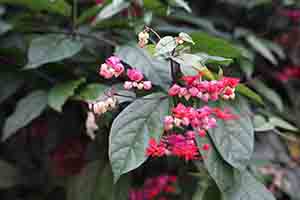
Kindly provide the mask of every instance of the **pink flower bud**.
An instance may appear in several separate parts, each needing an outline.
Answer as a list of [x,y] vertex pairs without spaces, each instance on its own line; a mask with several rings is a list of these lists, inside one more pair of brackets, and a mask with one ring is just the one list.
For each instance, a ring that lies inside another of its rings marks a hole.
[[141,72],[135,69],[128,69],[127,72],[127,76],[128,76],[130,80],[138,82],[142,80],[143,80],[144,76],[143,75]]
[[169,97],[170,96],[175,96],[179,94],[181,87],[179,85],[175,84],[168,90]]
[[189,94],[190,92],[191,96],[196,97],[198,95],[199,91],[196,87],[193,87],[189,89]]
[[146,90],[150,90],[152,87],[152,82],[150,81],[145,81],[143,82],[144,86],[145,91]]
[[106,79],[109,79],[113,77],[113,72],[111,71],[110,70],[109,66],[106,64],[102,64],[100,70],[99,74]]
[[130,90],[133,86],[132,82],[130,81],[125,81],[123,86],[126,90]]

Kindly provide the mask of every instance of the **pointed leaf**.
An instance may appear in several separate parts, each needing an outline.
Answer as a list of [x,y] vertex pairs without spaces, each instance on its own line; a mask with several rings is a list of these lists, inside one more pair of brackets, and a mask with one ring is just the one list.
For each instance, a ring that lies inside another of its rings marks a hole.
[[248,98],[261,105],[264,105],[264,103],[261,97],[256,93],[245,85],[244,84],[240,84],[236,87],[236,91],[240,94]]
[[244,100],[240,98],[236,98],[233,102],[220,102],[218,107],[225,109],[226,108],[230,109],[231,112],[238,117],[238,119],[230,120],[218,120],[217,127],[210,130],[209,133],[215,145],[219,152],[222,156],[224,160],[234,167],[240,169],[245,169],[246,166],[252,155],[254,146],[254,131],[253,127],[252,122],[249,116],[249,109],[247,104]]
[[109,156],[113,171],[115,183],[121,175],[137,168],[147,159],[145,152],[148,145],[149,138],[152,137],[159,138],[163,132],[163,118],[168,112],[168,99],[160,99],[164,95],[161,93],[155,93],[135,101],[122,111],[113,122],[109,138]]
[[47,107],[47,93],[43,91],[35,91],[30,94],[19,101],[13,114],[8,117],[4,125],[3,132],[2,140],[6,140],[7,138],[11,136],[19,129],[25,126],[41,114],[43,110]]
[[279,64],[278,63],[276,59],[272,53],[264,43],[258,38],[253,35],[249,35],[251,36],[246,37],[247,42],[259,53],[273,64],[275,65]]
[[228,58],[236,58],[241,57],[241,53],[239,49],[225,40],[211,36],[209,34],[202,32],[195,32],[190,34],[192,38],[195,43],[196,44],[191,47],[192,48],[192,52],[196,53],[200,52],[204,52],[210,55],[218,56]]
[[73,56],[81,50],[82,46],[81,42],[71,37],[65,35],[59,34],[46,34],[48,35],[43,35],[32,40],[30,46],[28,54],[28,64],[23,68],[25,69],[29,69],[36,68],[44,64],[49,63],[56,62]]
[[180,34],[179,32],[179,37],[184,41],[190,43],[195,44],[192,38],[189,34],[182,32]]

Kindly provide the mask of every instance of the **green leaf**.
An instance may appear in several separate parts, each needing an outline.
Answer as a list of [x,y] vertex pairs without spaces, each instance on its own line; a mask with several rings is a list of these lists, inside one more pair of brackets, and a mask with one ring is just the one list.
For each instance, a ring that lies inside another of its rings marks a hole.
[[210,149],[209,151],[202,151],[200,152],[203,158],[204,163],[210,175],[214,180],[221,191],[222,192],[229,190],[232,186],[234,182],[233,177],[233,168],[227,163],[223,160],[209,136],[202,138],[200,138],[197,134],[196,141],[197,142],[199,149],[200,147],[201,149],[204,144],[209,144],[211,148]]
[[27,96],[22,99],[18,102],[15,110],[13,114],[8,117],[4,125],[2,139],[3,141],[10,137],[11,136],[19,129],[25,126],[41,114],[43,110],[47,107],[47,93],[43,91],[34,91]]
[[263,41],[258,38],[257,37],[253,35],[250,35],[246,37],[247,42],[259,53],[273,64],[275,65],[279,64],[278,63],[276,59],[272,53],[268,48],[263,42]]
[[160,0],[144,0],[143,3],[144,8],[148,9],[154,12],[156,15],[161,16],[165,16],[167,12],[167,6],[163,4]]
[[123,0],[113,0],[112,3],[105,6],[96,17],[96,19],[94,21],[94,25],[95,25],[100,21],[107,19],[117,14],[121,11],[126,8],[131,4]]
[[233,59],[221,57],[219,56],[212,56],[205,53],[196,53],[198,54],[194,54],[201,58],[201,63],[206,64],[215,64],[227,66],[233,62]]
[[48,35],[43,35],[36,38],[32,40],[29,48],[28,57],[28,64],[23,69],[29,69],[36,68],[44,64],[49,63],[60,61],[66,58],[70,58],[80,51],[82,47],[82,43],[79,41],[69,36],[62,34],[46,34]]
[[240,98],[236,98],[233,102],[220,102],[218,107],[223,109],[228,108],[232,113],[238,117],[238,119],[230,120],[217,120],[217,127],[210,130],[209,134],[213,141],[216,147],[223,158],[227,162],[234,167],[240,169],[245,169],[246,166],[252,155],[254,146],[254,132],[252,122],[249,116],[249,109],[247,104],[244,100]]
[[49,92],[48,97],[48,103],[50,107],[59,112],[61,112],[63,106],[69,97],[73,96],[75,91],[80,85],[86,81],[85,78],[80,78],[82,79],[68,81],[66,82],[55,85]]
[[3,160],[0,160],[0,189],[4,189],[12,187],[18,184],[18,172],[16,168],[14,166]]
[[183,0],[169,0],[170,3],[175,6],[180,7],[184,9],[188,12],[192,12],[191,8],[189,7],[188,3]]
[[234,173],[234,183],[233,187],[224,194],[224,200],[272,200],[276,200],[275,199],[271,192],[267,190],[263,184],[259,182],[247,171],[241,171],[235,170]]
[[269,124],[270,122],[273,126],[281,128],[286,130],[293,131],[299,131],[299,129],[288,122],[280,118],[276,117],[272,116],[274,117],[270,117],[269,120]]
[[98,98],[104,94],[104,93],[109,87],[105,85],[97,83],[92,83],[90,84],[89,84],[80,90],[78,95],[75,96],[75,99],[86,101],[94,101],[98,99]]
[[236,91],[240,94],[248,98],[261,105],[264,105],[264,103],[261,97],[256,93],[245,85],[244,84],[240,84],[236,87]]
[[274,125],[267,121],[266,118],[261,115],[255,115],[253,119],[254,130],[260,132],[269,131],[274,129],[275,128]]
[[97,14],[102,8],[104,4],[96,4],[96,5],[83,11],[83,12],[78,18],[76,21],[78,25],[82,24],[87,21],[91,19],[93,17],[97,15]]
[[275,200],[272,194],[266,189],[264,185],[258,182],[250,173],[245,170],[241,171],[233,168],[224,161],[209,138],[210,137],[202,138],[197,136],[196,140],[199,147],[206,143],[212,145],[210,151],[201,151],[201,153],[204,158],[204,162],[210,175],[215,181],[221,191],[223,195],[223,200],[256,200],[260,199],[265,200]]
[[192,38],[189,34],[182,32],[180,34],[179,32],[179,36],[183,41],[193,44],[195,44]]
[[155,56],[161,55],[172,52],[176,47],[177,45],[175,38],[171,36],[168,36],[161,38],[157,44],[156,47],[156,51]]
[[250,79],[254,71],[254,63],[247,59],[242,59],[240,60],[239,61],[240,67],[242,71],[243,71],[246,76],[246,77]]
[[172,81],[171,80],[169,65],[169,63],[165,61],[156,59],[156,58],[150,56],[146,50],[133,46],[124,46],[117,50],[115,54],[120,57],[123,61],[127,63],[133,67],[141,71],[146,76],[148,80],[152,81],[153,84],[161,86],[161,87],[167,91]]
[[10,5],[23,6],[27,7],[35,11],[46,11],[58,14],[65,16],[70,16],[71,14],[71,6],[64,0],[19,0],[0,0],[0,4],[2,3]]
[[1,73],[0,78],[0,104],[6,99],[16,92],[23,84],[24,82],[21,78],[12,73]]
[[113,171],[115,183],[121,175],[137,168],[147,159],[145,152],[150,137],[159,138],[163,132],[163,123],[162,123],[164,116],[168,114],[168,108],[169,106],[168,99],[160,99],[164,95],[161,93],[155,93],[135,101],[122,111],[113,122],[109,138],[109,156]]
[[275,91],[266,85],[265,84],[265,83],[260,80],[255,80],[251,82],[251,86],[259,93],[267,100],[273,104],[279,111],[283,111],[284,108],[282,99],[281,98]]
[[79,175],[72,177],[68,180],[67,193],[67,200],[101,200],[99,199],[107,200],[127,200],[127,194],[129,187],[129,181],[127,177],[123,177],[115,186],[113,183],[113,178],[111,169],[110,165],[106,164],[106,165],[102,162],[97,160],[89,163],[82,171]]
[[216,37],[211,36],[203,32],[195,32],[190,34],[192,38],[195,43],[196,44],[191,47],[192,48],[192,52],[196,53],[200,52],[204,52],[210,55],[218,56],[228,58],[236,58],[241,57],[241,53],[239,49],[231,44],[227,41]]

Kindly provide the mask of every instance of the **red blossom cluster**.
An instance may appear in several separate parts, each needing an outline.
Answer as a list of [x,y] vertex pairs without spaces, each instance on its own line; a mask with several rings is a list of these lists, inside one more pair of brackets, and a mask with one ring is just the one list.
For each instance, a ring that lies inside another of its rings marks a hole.
[[172,155],[187,160],[185,161],[200,159],[199,150],[203,150],[206,151],[210,148],[209,144],[205,144],[199,149],[196,144],[195,139],[196,133],[201,137],[206,137],[206,131],[217,126],[217,122],[216,118],[224,120],[230,120],[235,119],[238,117],[232,114],[228,109],[224,109],[224,111],[219,108],[212,108],[207,106],[197,109],[191,107],[187,107],[180,103],[176,107],[172,109],[172,116],[165,116],[164,123],[165,131],[169,131],[175,127],[186,127],[190,126],[196,131],[188,131],[184,134],[180,134],[172,133],[162,137],[162,138],[158,144],[155,139],[151,138],[146,153],[147,156],[156,157],[161,157],[167,155]]
[[197,130],[200,133],[204,131],[206,131],[217,126],[216,121],[217,123],[216,118],[218,118],[224,120],[230,120],[235,119],[238,117],[237,116],[231,113],[228,109],[224,109],[224,111],[219,108],[212,108],[208,106],[204,106],[200,108],[196,109],[192,107],[187,107],[180,103],[176,106],[176,107],[172,109],[172,115],[170,116],[166,116],[164,120],[164,126],[166,131],[171,130],[174,126],[178,127],[187,126],[191,125],[193,129]]
[[167,200],[167,198],[163,195],[166,194],[172,194],[176,192],[176,188],[175,185],[177,181],[177,176],[164,175],[160,175],[160,176],[148,178],[145,182],[142,188],[138,189],[131,189],[129,192],[129,200],[151,200],[155,199],[162,200]]
[[146,90],[150,90],[152,88],[152,84],[151,81],[143,81],[144,77],[142,73],[136,69],[128,69],[127,71],[127,75],[130,80],[131,81],[125,81],[124,86],[125,89],[129,90],[133,88],[136,88],[140,90],[142,89]]
[[235,88],[238,84],[240,79],[236,78],[224,77],[222,79],[218,80],[206,81],[208,80],[202,80],[201,75],[197,75],[195,76],[185,76],[181,79],[185,82],[183,87],[177,84],[175,84],[170,88],[168,92],[170,96],[174,96],[183,97],[187,100],[188,100],[192,97],[198,98],[206,102],[210,100],[215,101],[219,99],[219,97],[221,97],[226,100],[235,98]]
[[300,68],[298,67],[292,66],[289,66],[285,67],[283,71],[278,73],[277,75],[277,79],[283,82],[286,82],[292,79],[299,79],[300,77]]

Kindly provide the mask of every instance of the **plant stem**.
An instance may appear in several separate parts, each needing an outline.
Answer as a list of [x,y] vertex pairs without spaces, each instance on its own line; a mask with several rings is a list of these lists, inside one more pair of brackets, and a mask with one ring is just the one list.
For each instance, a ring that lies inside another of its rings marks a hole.
[[75,34],[76,34],[76,30],[77,18],[77,8],[78,10],[77,5],[78,4],[77,0],[73,0],[73,8],[72,19],[73,17],[72,22],[72,33]]

